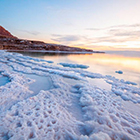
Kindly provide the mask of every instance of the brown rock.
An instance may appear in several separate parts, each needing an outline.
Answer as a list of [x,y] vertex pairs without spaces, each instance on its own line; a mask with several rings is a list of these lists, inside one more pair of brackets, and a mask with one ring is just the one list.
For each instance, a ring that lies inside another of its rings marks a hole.
[[12,38],[17,38],[14,36],[8,31],[1,26],[0,27],[0,36]]

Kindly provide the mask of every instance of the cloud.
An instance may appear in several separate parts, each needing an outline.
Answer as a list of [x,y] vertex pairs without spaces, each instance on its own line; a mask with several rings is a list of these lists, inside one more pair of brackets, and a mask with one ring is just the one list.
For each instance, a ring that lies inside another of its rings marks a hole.
[[136,31],[132,30],[126,30],[116,29],[112,29],[108,32],[112,35],[114,36],[118,36],[122,37],[120,36],[127,37],[140,37],[140,30]]
[[86,28],[86,30],[97,31],[106,29],[104,28]]
[[91,42],[94,43],[101,43],[105,42],[112,43],[123,43],[129,41],[131,41],[130,38],[115,38],[111,36],[107,37],[100,37],[93,39],[95,40]]
[[110,28],[116,28],[125,27],[129,28],[136,27],[140,27],[140,26],[139,22],[138,24],[131,24],[127,25],[127,24],[122,25],[118,25],[109,27]]
[[41,33],[37,31],[32,31],[24,30],[20,30],[21,32],[25,32],[32,35],[36,36],[37,35]]
[[104,36],[99,37],[95,37],[91,40],[90,38],[89,41],[90,44],[97,43],[95,44],[100,43],[105,43],[103,42],[110,43],[123,43],[133,41],[140,41],[140,24],[133,24],[129,25],[120,25],[112,26],[105,28],[87,28],[86,30],[96,31],[105,30],[105,32],[101,34],[104,35]]
[[134,28],[138,27],[136,28],[140,27],[140,23],[136,23],[138,24],[129,24],[131,25],[127,24],[129,25],[125,24],[121,25],[111,26],[103,28],[86,28],[85,30],[95,31],[104,30],[108,30],[109,28],[109,30],[113,28]]
[[[52,40],[58,42],[62,44],[69,45],[82,46],[86,47],[103,45],[103,44],[105,45],[116,46],[120,44],[121,46],[127,44],[129,44],[131,41],[131,44],[135,44],[132,42],[140,42],[140,29],[137,27],[140,27],[140,24],[134,24],[130,25],[122,25],[112,26],[105,28],[100,28],[102,29],[96,28],[87,28],[87,30],[97,31],[104,30],[106,31],[102,33],[100,37],[98,33],[98,37],[95,37],[95,34],[94,37],[79,35],[68,35],[52,34]],[[125,27],[127,28],[124,28]],[[135,28],[136,27],[138,28]],[[108,30],[105,30],[106,29]]]
[[140,41],[140,36],[135,35],[135,33],[133,36],[133,33],[129,35],[130,34],[125,33],[127,34],[120,34],[119,36],[119,34],[110,36],[98,37],[90,39],[88,39],[88,44],[92,44],[103,43],[107,42],[105,43],[122,43],[134,41]]
[[52,34],[53,38],[51,38],[51,40],[56,41],[62,43],[67,43],[65,44],[69,43],[81,40],[81,37],[76,35],[62,35],[56,34]]
[[[90,36],[90,38],[86,36],[66,35],[52,34],[53,38],[51,38],[51,40],[64,44],[71,44],[71,43],[79,46],[83,46],[87,45],[89,46],[94,44],[107,43],[123,43],[133,41],[139,41],[140,39],[140,31],[136,31],[132,32],[117,30],[111,30],[113,31],[109,31],[109,35],[104,36],[100,37],[95,37],[91,38]],[[78,42],[82,42],[83,43],[78,43]]]

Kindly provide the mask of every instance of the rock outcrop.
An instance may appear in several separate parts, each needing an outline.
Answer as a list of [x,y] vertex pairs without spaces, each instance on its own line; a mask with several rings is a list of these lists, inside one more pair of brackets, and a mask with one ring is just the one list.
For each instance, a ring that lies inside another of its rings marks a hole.
[[0,37],[6,37],[13,38],[17,38],[11,34],[11,33],[1,26],[0,27]]

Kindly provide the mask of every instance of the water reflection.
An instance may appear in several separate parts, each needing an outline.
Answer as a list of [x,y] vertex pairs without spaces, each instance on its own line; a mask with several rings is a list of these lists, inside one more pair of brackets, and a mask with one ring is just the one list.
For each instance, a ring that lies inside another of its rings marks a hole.
[[[49,52],[34,52],[20,51],[15,51],[15,53],[20,53],[26,56],[37,57],[51,56],[64,56],[71,55],[75,55],[75,54],[65,53]],[[76,54],[77,55],[84,55],[82,54]],[[90,53],[89,55],[91,55]]]
[[52,88],[53,86],[52,82],[50,78],[50,77],[36,75],[34,74],[26,74],[26,76],[32,79],[35,79],[35,82],[31,84],[30,85],[29,89],[34,92],[35,95],[39,93],[41,89],[42,90],[48,90]]
[[[48,53],[44,53],[38,52],[40,53],[32,52],[22,52],[22,54],[34,57],[42,58],[42,59],[54,61],[56,64],[62,62],[68,63],[72,63],[85,64],[89,66],[88,71],[91,71],[95,73],[100,73],[104,75],[111,75],[117,77],[117,78],[131,81],[137,83],[140,88],[140,52],[136,52],[136,58],[134,51],[131,55],[131,52],[124,54],[126,53],[121,53],[117,52],[116,54],[111,52],[103,54],[98,53],[90,54],[64,54]],[[117,70],[120,70],[124,72],[122,73],[124,74],[120,75],[114,72]]]
[[[70,61],[74,63],[80,63],[85,64],[90,66],[88,70],[96,73],[100,73],[104,75],[111,75],[116,77],[120,79],[123,79],[128,80],[134,82],[136,82],[140,88],[140,57],[135,57],[127,56],[112,54],[93,54],[90,56],[86,55],[80,56],[68,56]],[[117,70],[120,70],[124,72],[122,73],[124,74],[120,75],[114,72]]]

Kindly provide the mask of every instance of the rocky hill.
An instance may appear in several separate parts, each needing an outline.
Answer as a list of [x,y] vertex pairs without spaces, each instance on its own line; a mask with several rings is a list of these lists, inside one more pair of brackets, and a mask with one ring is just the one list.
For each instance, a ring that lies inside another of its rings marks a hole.
[[11,33],[1,26],[0,27],[0,36],[12,38],[17,38],[11,34]]
[[59,52],[76,53],[91,53],[96,52],[94,53],[99,53],[101,52],[85,49],[84,49],[73,47],[62,45],[55,44],[45,43],[41,41],[26,40],[20,39],[12,35],[9,31],[5,30],[1,25],[0,27],[0,48],[1,50],[16,51],[34,51],[38,52],[42,51],[47,52]]

